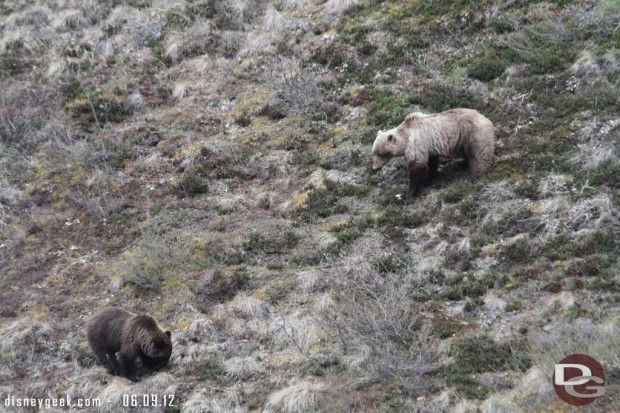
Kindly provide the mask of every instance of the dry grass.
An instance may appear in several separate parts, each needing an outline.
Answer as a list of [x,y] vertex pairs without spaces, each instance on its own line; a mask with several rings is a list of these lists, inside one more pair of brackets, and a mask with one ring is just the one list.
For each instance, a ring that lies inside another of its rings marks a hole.
[[307,412],[316,411],[319,402],[323,394],[327,392],[326,386],[322,384],[303,381],[286,387],[270,395],[266,404],[266,411],[271,413],[282,412],[282,413]]

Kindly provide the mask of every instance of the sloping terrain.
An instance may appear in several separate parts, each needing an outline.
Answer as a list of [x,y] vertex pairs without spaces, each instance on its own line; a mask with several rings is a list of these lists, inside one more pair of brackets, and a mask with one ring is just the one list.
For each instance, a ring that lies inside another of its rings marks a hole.
[[[123,412],[124,394],[174,395],[174,406],[133,408],[147,412],[458,411],[466,412],[573,411],[555,396],[550,379],[555,364],[570,353],[587,353],[603,363],[610,385],[589,411],[619,411],[620,280],[618,207],[620,194],[620,3],[613,0],[493,1],[235,0],[107,0],[4,0],[0,5],[0,395],[35,398],[100,398],[106,403],[95,411]],[[458,107],[476,108],[496,124],[496,163],[490,172],[471,183],[458,161],[442,164],[438,180],[409,205],[402,201],[408,178],[403,159],[395,159],[378,174],[370,174],[370,148],[378,130],[394,127],[411,111],[435,112]],[[88,349],[83,331],[85,321],[96,309],[110,305],[147,312],[172,331],[174,350],[169,367],[134,384],[105,374]]]

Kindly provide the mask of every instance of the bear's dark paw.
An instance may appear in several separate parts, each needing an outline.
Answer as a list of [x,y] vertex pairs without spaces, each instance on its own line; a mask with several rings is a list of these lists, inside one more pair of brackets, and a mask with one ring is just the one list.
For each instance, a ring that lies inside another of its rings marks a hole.
[[141,380],[137,377],[128,377],[128,381],[129,380],[132,382],[136,383],[140,381]]
[[419,193],[419,191],[415,191],[413,192],[411,191],[407,193],[405,198],[404,200],[405,204],[410,204],[414,203],[414,202],[417,197]]

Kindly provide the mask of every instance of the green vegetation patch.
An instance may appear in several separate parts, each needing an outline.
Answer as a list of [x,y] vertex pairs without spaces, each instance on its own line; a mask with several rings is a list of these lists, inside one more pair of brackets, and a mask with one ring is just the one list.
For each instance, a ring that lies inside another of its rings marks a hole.
[[423,225],[426,221],[423,215],[417,212],[408,210],[404,208],[389,208],[382,212],[379,216],[376,221],[378,225],[388,225],[401,226],[409,228],[414,228]]
[[212,300],[220,302],[230,300],[235,296],[237,292],[245,288],[248,284],[251,277],[246,268],[244,267],[239,267],[230,272],[225,272],[219,269],[213,272],[211,279],[205,287],[206,297]]
[[371,259],[370,263],[373,269],[381,274],[394,273],[405,270],[412,267],[413,263],[411,261],[408,257],[397,254],[391,254]]
[[214,380],[220,378],[226,374],[224,367],[218,355],[214,353],[210,353],[208,357],[204,359],[195,366],[195,372],[199,381]]
[[201,173],[197,171],[191,171],[184,173],[174,189],[174,191],[177,195],[181,197],[188,196],[193,196],[207,193],[209,189],[208,179]]
[[114,95],[110,96],[97,92],[89,92],[82,88],[75,91],[70,94],[76,98],[65,104],[64,111],[83,127],[86,131],[93,131],[96,126],[102,127],[105,123],[122,121],[132,114],[132,110],[124,98]]
[[300,237],[293,231],[285,231],[284,233],[271,236],[266,236],[255,232],[250,234],[247,240],[243,243],[242,247],[246,252],[256,254],[278,254],[283,253],[291,249],[296,247],[300,239]]
[[327,179],[324,182],[324,187],[314,189],[310,191],[304,205],[293,212],[293,216],[304,221],[313,221],[319,218],[324,218],[336,214],[344,213],[348,212],[349,208],[342,200],[347,197],[361,197],[367,195],[369,188],[335,181]]
[[481,278],[476,278],[462,275],[454,278],[448,283],[448,288],[439,294],[443,299],[454,300],[460,300],[468,297],[475,298],[483,296],[489,289],[494,287],[498,283],[502,282],[501,277],[493,273],[490,273]]
[[479,56],[470,63],[467,68],[469,76],[482,81],[490,81],[500,76],[506,70],[506,64],[499,59],[487,56]]
[[531,367],[532,363],[528,355],[525,343],[518,341],[499,343],[487,336],[469,337],[457,340],[452,344],[451,352],[455,362],[443,366],[440,370],[440,375],[445,378],[447,384],[466,396],[473,399],[484,399],[493,389],[479,381],[472,375],[487,372],[499,372],[509,370],[524,371]]

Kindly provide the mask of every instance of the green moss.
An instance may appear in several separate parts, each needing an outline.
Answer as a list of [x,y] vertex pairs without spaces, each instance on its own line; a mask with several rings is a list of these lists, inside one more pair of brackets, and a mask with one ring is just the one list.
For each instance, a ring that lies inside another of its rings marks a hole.
[[384,129],[394,127],[403,122],[404,118],[408,113],[412,103],[411,99],[407,97],[402,97],[396,96],[387,89],[382,88],[375,91],[375,98],[371,103],[369,109],[369,123],[384,128]]
[[287,110],[283,103],[267,103],[258,111],[257,116],[265,116],[272,120],[281,120],[287,116]]
[[497,20],[493,20],[490,24],[490,26],[496,33],[500,34],[510,32],[514,30],[514,27],[508,20],[498,19]]
[[371,259],[371,265],[374,269],[380,273],[384,274],[391,273],[395,273],[406,269],[411,267],[412,265],[411,261],[408,258],[395,254],[388,255]]
[[[196,158],[186,173],[214,179],[249,178],[253,176],[247,167],[250,150],[244,145],[237,144],[237,145],[226,147],[202,147],[200,150],[200,156]],[[185,168],[181,167],[177,170],[183,172]]]
[[190,196],[194,196],[207,193],[209,189],[208,179],[197,172],[189,171],[184,174],[177,184],[174,190],[175,194],[181,197]]
[[466,298],[466,297],[475,298],[483,296],[489,289],[495,286],[496,280],[496,275],[491,273],[479,279],[470,277],[460,276],[456,277],[450,281],[448,288],[440,293],[440,298],[451,300],[460,300]]
[[237,292],[243,289],[249,284],[250,276],[245,267],[234,268],[232,273],[223,272],[222,270],[216,270],[205,288],[206,296],[210,299],[217,301],[226,301],[231,299],[235,296]]
[[587,315],[587,311],[579,304],[575,303],[566,311],[565,316],[568,320],[573,321],[580,317],[585,317],[583,316]]
[[481,56],[476,58],[469,64],[467,69],[469,76],[482,81],[490,81],[500,76],[506,68],[506,65],[498,59],[486,56]]
[[554,279],[548,281],[544,283],[543,284],[541,288],[545,291],[556,294],[562,291],[562,280],[558,278],[554,278]]
[[358,197],[366,195],[370,189],[368,188],[345,183],[341,183],[327,179],[324,182],[325,186],[320,188],[316,188],[310,191],[306,200],[303,206],[294,211],[292,215],[296,218],[305,221],[313,221],[319,218],[327,217],[334,214],[345,213],[349,210],[348,206],[343,202],[344,198],[351,197]]
[[468,195],[472,193],[472,187],[471,183],[464,180],[458,180],[446,188],[442,195],[442,200],[447,203],[451,204],[460,202],[465,199],[466,199]]
[[457,320],[451,320],[448,324],[444,325],[437,329],[435,333],[440,339],[446,339],[451,337],[455,335],[459,331],[463,328],[463,324]]
[[15,76],[23,72],[26,66],[25,61],[20,55],[4,54],[0,56],[0,79],[12,76]]
[[523,304],[520,300],[516,299],[513,299],[506,304],[505,311],[508,312],[519,311],[523,309]]
[[116,96],[106,96],[98,92],[88,92],[83,87],[74,84],[65,91],[70,96],[76,97],[64,105],[63,109],[68,114],[86,130],[92,131],[97,124],[101,126],[106,123],[111,122],[120,122],[124,120],[131,114],[131,110],[123,98]]
[[454,86],[439,84],[426,85],[419,93],[410,97],[409,103],[419,105],[429,112],[439,112],[456,108],[469,108],[482,110],[484,107],[481,97],[476,95],[469,91]]
[[593,254],[585,257],[585,263],[583,271],[585,276],[591,277],[595,277],[600,275],[606,272],[613,264],[617,262],[617,258],[606,254]]
[[389,208],[382,213],[377,219],[377,224],[382,225],[390,225],[401,226],[409,228],[414,228],[424,224],[425,220],[419,213],[409,211],[403,208]]
[[346,365],[342,364],[336,359],[329,358],[322,360],[312,359],[307,369],[310,374],[314,376],[322,377],[331,375],[335,375],[346,371]]
[[448,386],[452,386],[459,392],[472,399],[484,399],[492,389],[477,380],[473,375],[488,372],[499,372],[508,370],[523,371],[527,370],[532,364],[526,352],[527,348],[523,342],[516,341],[501,343],[496,342],[488,336],[462,338],[453,342],[451,349],[454,362],[443,366],[440,370],[440,375],[444,377]]
[[177,9],[173,9],[168,11],[165,15],[164,20],[164,26],[169,29],[183,29],[190,26],[193,22],[191,14],[186,14],[181,10]]
[[541,58],[533,62],[532,67],[533,73],[539,75],[557,72],[563,70],[566,64],[573,61],[576,55],[576,51],[566,47],[558,47],[554,46],[547,49],[545,55]]
[[583,170],[577,173],[577,178],[583,180],[588,180],[590,185],[605,186],[615,189],[620,189],[620,181],[618,178],[620,175],[620,161],[614,159],[610,159],[599,164],[596,168],[589,170]]
[[242,247],[246,252],[254,254],[280,254],[296,247],[300,238],[294,231],[285,231],[284,233],[271,236],[266,236],[255,232],[250,234],[247,240],[243,243]]
[[339,241],[344,244],[348,244],[363,235],[362,231],[355,227],[345,226],[339,226],[331,230]]
[[528,254],[529,242],[525,239],[520,239],[510,244],[505,246],[502,251],[502,257],[512,262],[526,263],[527,262],[526,258],[531,254]]
[[464,306],[464,311],[467,312],[472,312],[483,305],[484,305],[484,300],[480,297],[475,297],[473,298],[468,298],[465,303]]
[[[576,257],[585,256],[593,254],[617,254],[616,236],[614,232],[613,228],[606,228],[594,232],[584,243],[577,243],[568,235],[562,235],[551,238],[541,249],[541,255],[546,257],[553,261],[565,261]],[[596,264],[596,261],[592,264]]]
[[213,380],[217,379],[226,374],[224,367],[218,355],[214,353],[210,353],[206,359],[199,361],[196,367],[197,378],[201,381]]
[[310,61],[332,69],[340,66],[349,61],[345,44],[334,42],[324,46],[317,49],[310,58]]
[[284,301],[288,296],[290,292],[294,290],[295,286],[294,281],[289,278],[282,279],[273,281],[253,291],[252,296],[259,299],[274,305]]

